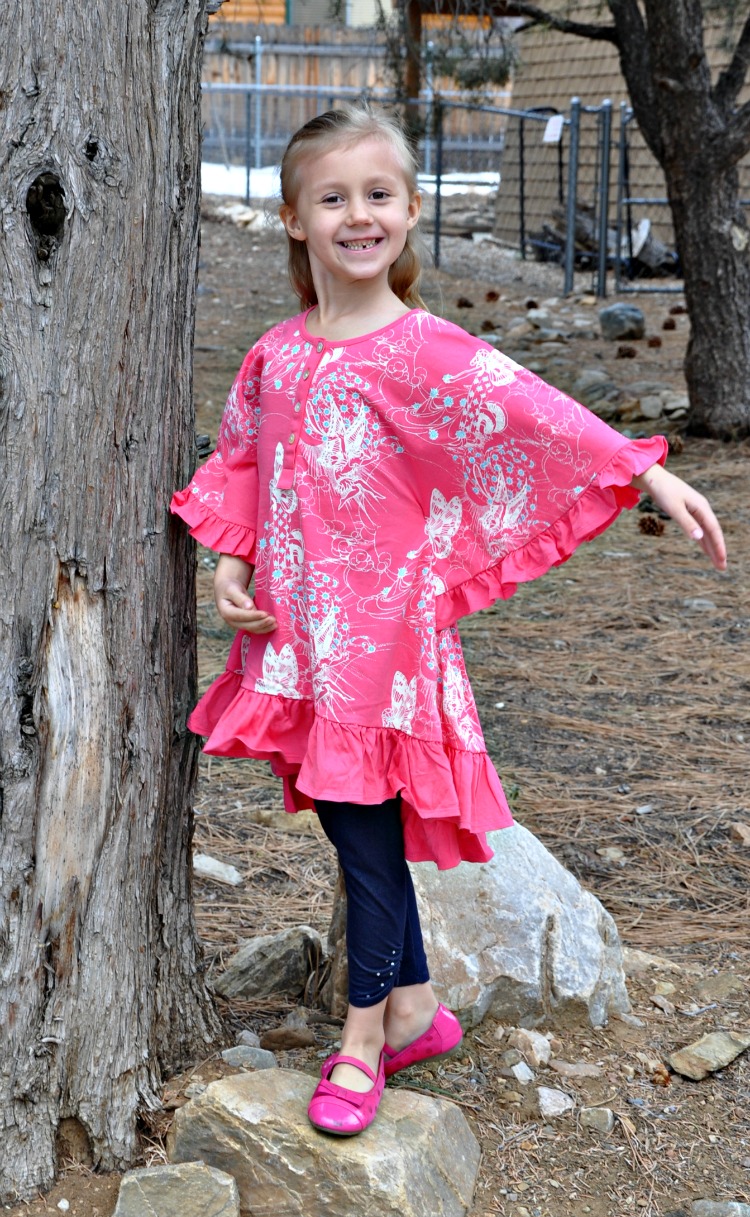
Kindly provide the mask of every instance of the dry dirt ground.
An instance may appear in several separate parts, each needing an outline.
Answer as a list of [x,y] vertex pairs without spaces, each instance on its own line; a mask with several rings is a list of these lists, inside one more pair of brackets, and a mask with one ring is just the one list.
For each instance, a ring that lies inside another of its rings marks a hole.
[[[750,1200],[750,1054],[702,1082],[689,1082],[663,1069],[665,1055],[709,1030],[750,1026],[748,915],[749,848],[732,840],[731,823],[750,823],[748,762],[750,667],[748,447],[687,439],[670,465],[711,497],[725,524],[732,560],[728,575],[719,577],[669,522],[660,537],[642,533],[637,512],[624,514],[610,531],[540,582],[523,587],[514,599],[464,622],[462,637],[488,744],[518,816],[614,912],[625,944],[664,956],[663,965],[630,977],[635,1022],[612,1021],[604,1030],[551,1024],[566,1061],[594,1064],[600,1076],[570,1081],[541,1069],[537,1082],[569,1091],[580,1105],[608,1105],[616,1114],[614,1130],[604,1137],[582,1129],[576,1112],[545,1124],[530,1088],[519,1087],[507,1069],[507,1035],[490,1020],[467,1036],[462,1054],[398,1083],[445,1096],[462,1107],[484,1149],[472,1217],[630,1217],[687,1217],[692,1198]],[[205,881],[196,883],[197,913],[211,974],[246,937],[303,922],[327,931],[334,867],[313,816],[284,816],[278,787],[261,763],[214,761],[203,764],[197,807],[197,847],[238,866],[246,878],[240,890]],[[284,276],[282,239],[272,230],[243,231],[228,223],[204,223],[195,365],[199,428],[214,440],[226,391],[251,341],[296,306]],[[497,248],[453,238],[445,242],[442,270],[428,272],[425,296],[431,307],[474,331],[503,331],[528,305],[560,294],[561,270],[523,263]],[[584,333],[556,353],[544,373],[563,382],[584,367],[604,367],[626,394],[628,383],[652,379],[679,389],[687,319],[677,314],[673,329],[662,330],[675,297],[638,296],[660,348],[639,342],[631,359],[618,358],[616,346]],[[110,1217],[119,1181],[71,1164],[50,1195],[11,1210],[15,1215],[57,1212],[63,1198],[72,1217]],[[201,684],[221,672],[230,636],[212,609],[210,554],[198,553]],[[292,1006],[279,1002],[223,1004],[230,1039],[243,1027],[263,1033],[281,1023]],[[336,1034],[336,1027],[316,1022],[316,1048],[279,1053],[280,1063],[314,1073]],[[145,1161],[163,1160],[160,1129],[144,1134]],[[196,1066],[190,1078],[217,1076],[222,1067],[215,1061]],[[575,307],[597,314],[582,278]],[[170,1085],[171,1106],[181,1086]]]

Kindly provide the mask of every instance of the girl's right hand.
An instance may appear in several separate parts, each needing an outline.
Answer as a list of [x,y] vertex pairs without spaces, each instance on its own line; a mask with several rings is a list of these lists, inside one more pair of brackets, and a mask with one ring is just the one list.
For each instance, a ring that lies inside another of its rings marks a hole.
[[234,629],[241,629],[253,634],[266,634],[275,630],[277,624],[275,618],[266,612],[258,609],[247,591],[253,568],[241,559],[228,555],[221,554],[214,574],[214,592],[217,609],[223,620]]

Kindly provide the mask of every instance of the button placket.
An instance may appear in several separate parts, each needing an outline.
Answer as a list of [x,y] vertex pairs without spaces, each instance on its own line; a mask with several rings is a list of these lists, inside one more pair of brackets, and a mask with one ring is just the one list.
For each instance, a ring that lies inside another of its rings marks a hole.
[[[299,378],[304,384],[298,384],[297,391],[298,395],[294,401],[293,408],[295,429],[289,432],[286,443],[286,451],[283,462],[283,467],[277,484],[280,489],[292,488],[294,481],[294,472],[296,464],[299,434],[315,373],[320,360],[315,360],[315,367],[304,367]],[[325,341],[318,341],[313,349],[307,352],[306,359],[314,358],[315,353],[321,356],[325,349]]]

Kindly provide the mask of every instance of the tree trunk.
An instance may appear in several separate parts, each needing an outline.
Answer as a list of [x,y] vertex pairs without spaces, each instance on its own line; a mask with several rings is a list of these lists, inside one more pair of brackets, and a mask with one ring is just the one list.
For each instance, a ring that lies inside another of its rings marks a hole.
[[704,44],[704,10],[699,0],[644,0],[643,14],[633,0],[607,0],[619,33],[621,64],[641,132],[665,174],[692,331],[684,366],[690,401],[689,427],[692,432],[733,439],[750,433],[750,236],[739,200],[739,176],[735,165],[740,152],[731,128],[736,122],[736,100],[746,69],[737,63],[733,80],[714,87]]
[[685,298],[690,316],[690,338],[685,359],[685,376],[690,397],[689,430],[694,434],[729,439],[750,435],[750,234],[738,203],[739,193],[736,170],[703,163],[665,167],[677,242],[685,285]]
[[195,685],[193,549],[167,513],[170,492],[188,478],[192,447],[191,359],[199,210],[199,79],[207,0],[47,0],[43,5],[6,0],[2,20],[0,205],[4,294],[0,314],[0,503],[4,522],[0,586],[0,1201],[49,1185],[56,1169],[56,1136],[61,1120],[77,1120],[88,1135],[94,1163],[107,1169],[130,1165],[137,1153],[137,1110],[156,1105],[161,1076],[212,1046],[221,1030],[203,983],[193,923],[189,858],[196,748],[184,725]]

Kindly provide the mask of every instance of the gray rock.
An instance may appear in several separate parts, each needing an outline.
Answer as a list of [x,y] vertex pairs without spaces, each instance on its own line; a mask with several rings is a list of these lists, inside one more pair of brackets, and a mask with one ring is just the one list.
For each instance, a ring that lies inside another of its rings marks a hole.
[[226,1063],[236,1067],[255,1070],[279,1068],[273,1052],[255,1046],[242,1044],[222,1051],[221,1056]]
[[580,1113],[580,1119],[581,1125],[595,1132],[605,1135],[609,1134],[612,1130],[614,1126],[614,1114],[611,1109],[604,1107],[590,1108],[583,1108]]
[[750,1031],[717,1031],[706,1034],[686,1047],[671,1054],[667,1059],[668,1063],[677,1073],[696,1081],[702,1080],[709,1074],[725,1067],[750,1046]]
[[691,1217],[750,1217],[750,1205],[739,1202],[727,1201],[715,1201],[704,1199],[691,1202]]
[[541,308],[532,308],[527,310],[526,316],[526,320],[537,329],[543,329],[551,326],[552,319],[551,314],[547,309]]
[[524,1061],[521,1061],[511,1067],[511,1071],[517,1082],[523,1086],[527,1085],[534,1080],[534,1073]]
[[240,886],[244,882],[241,872],[235,867],[204,853],[194,853],[193,858],[193,869],[196,876],[206,878],[225,883],[231,886]]
[[545,1119],[556,1118],[572,1110],[575,1106],[575,1101],[571,1096],[557,1089],[539,1086],[537,1092],[541,1116]]
[[592,406],[603,399],[609,394],[616,391],[617,387],[607,372],[603,369],[583,369],[572,384],[571,395],[586,406]]
[[153,1167],[129,1171],[123,1176],[114,1217],[190,1217],[240,1217],[240,1203],[237,1185],[233,1177],[200,1161],[190,1161],[179,1165]]
[[323,1135],[311,1126],[305,1112],[316,1081],[304,1073],[284,1071],[239,1075],[212,1083],[200,1098],[177,1111],[167,1144],[170,1160],[219,1162],[237,1181],[243,1213],[283,1213],[285,1217],[311,1217],[324,1213],[333,1217],[349,1217],[356,1213],[376,1213],[381,1217],[423,1217],[427,1213],[450,1217],[464,1217],[471,1204],[480,1158],[480,1148],[461,1110],[453,1104],[402,1089],[386,1090],[374,1125],[355,1138],[339,1139]]
[[464,1026],[475,1026],[489,1013],[502,1022],[532,1026],[551,1021],[551,1016],[565,1013],[601,1025],[611,1013],[630,1010],[622,968],[622,953],[614,921],[600,903],[524,828],[519,825],[489,835],[496,856],[486,865],[464,864],[443,873],[427,862],[411,866],[421,913],[424,937],[433,980],[441,1000],[458,1014]]
[[641,416],[648,419],[656,419],[662,416],[663,405],[661,397],[657,395],[646,395],[641,397],[639,403]]
[[238,1045],[244,1045],[252,1047],[260,1047],[260,1038],[257,1033],[247,1029],[243,1029],[239,1034],[237,1038]]
[[604,338],[611,341],[629,339],[641,339],[645,333],[645,317],[642,311],[635,305],[624,303],[616,303],[599,310],[599,321]]
[[321,937],[311,926],[297,926],[275,935],[260,936],[249,941],[230,959],[226,969],[215,982],[214,987],[224,997],[256,998],[281,993],[298,997],[302,995],[307,981],[322,953]]

